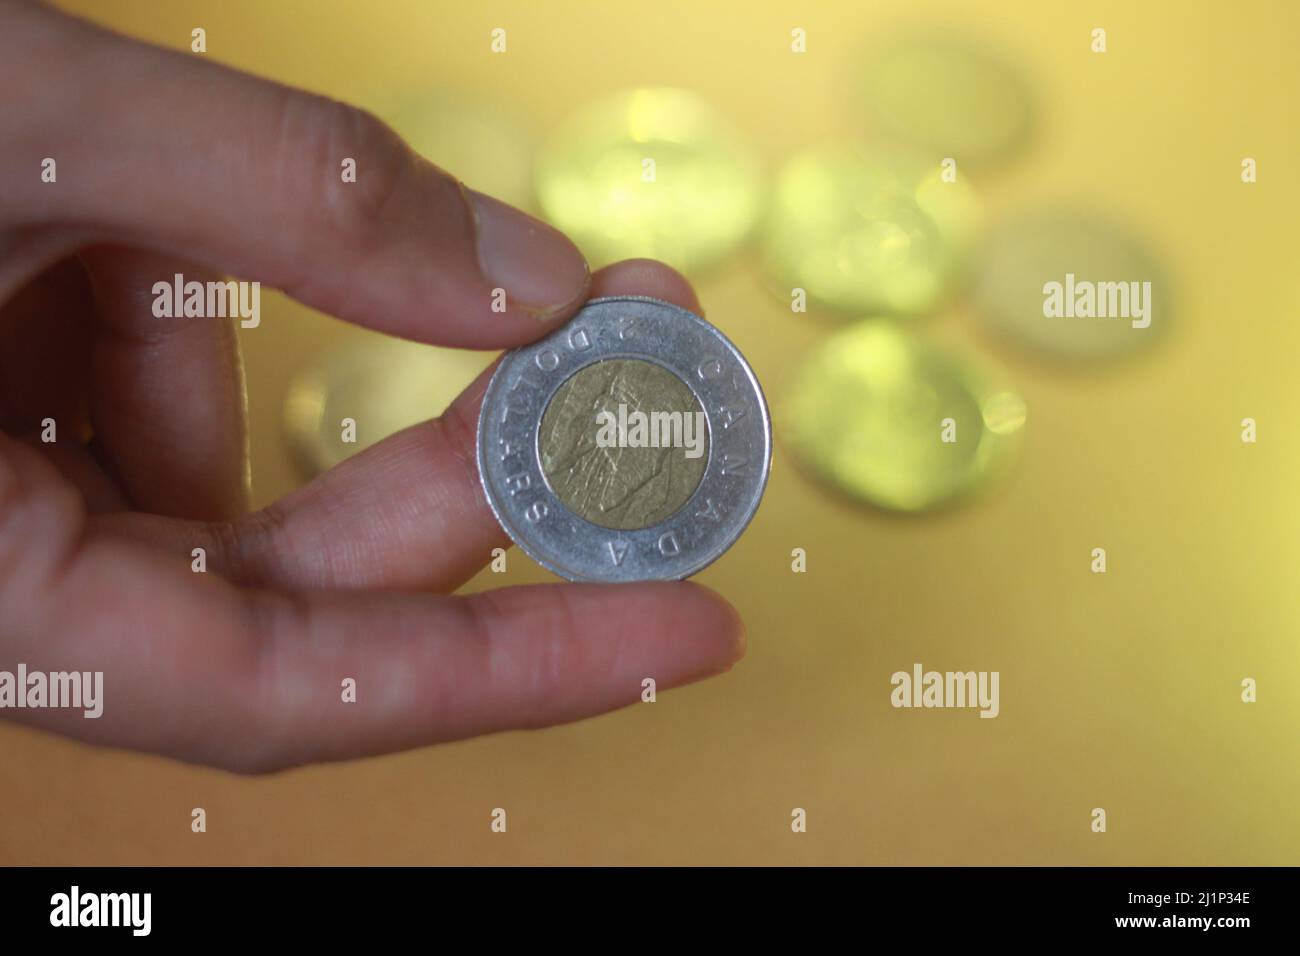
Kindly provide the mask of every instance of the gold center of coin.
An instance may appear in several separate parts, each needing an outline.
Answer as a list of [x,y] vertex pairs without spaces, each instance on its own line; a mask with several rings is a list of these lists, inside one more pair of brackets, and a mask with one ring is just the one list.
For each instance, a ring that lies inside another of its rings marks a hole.
[[585,367],[562,384],[548,406],[540,424],[539,445],[543,472],[549,485],[566,507],[594,524],[617,530],[633,530],[658,524],[685,505],[702,478],[708,459],[708,432],[703,411],[691,389],[673,373],[656,364],[638,359],[611,359]]

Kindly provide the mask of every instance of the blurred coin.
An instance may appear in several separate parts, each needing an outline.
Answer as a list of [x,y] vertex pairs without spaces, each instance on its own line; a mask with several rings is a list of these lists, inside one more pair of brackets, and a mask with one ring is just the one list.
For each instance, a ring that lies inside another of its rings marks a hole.
[[973,490],[1001,472],[1010,460],[1025,421],[1025,404],[1015,393],[992,386],[970,361],[928,344],[886,320],[868,320],[840,330],[825,340],[800,363],[777,408],[779,431],[795,456],[817,477],[856,499],[884,508],[910,512],[929,509]]
[[[363,345],[331,353],[303,369],[290,384],[284,411],[286,434],[298,465],[308,476],[324,471],[361,450],[410,425],[436,417],[494,359],[492,353],[434,347],[395,339],[378,339]],[[349,433],[345,419],[355,423],[350,430],[356,442],[344,441]]]
[[472,94],[449,91],[432,91],[418,96],[411,96],[386,112],[385,119],[417,153],[458,178],[471,188],[495,197],[518,208],[528,209],[534,206],[531,163],[532,146],[521,127],[496,106]]
[[1034,110],[1029,88],[1021,76],[994,53],[959,37],[919,34],[895,39],[866,52],[861,75],[870,132],[928,145],[963,165],[977,166],[1009,153],[1028,137]]
[[1085,360],[1112,357],[1138,350],[1150,344],[1163,329],[1168,313],[1169,286],[1163,270],[1141,240],[1122,228],[1087,212],[1067,211],[1051,213],[1033,213],[1009,220],[994,229],[983,244],[973,276],[972,301],[983,322],[1013,342],[1056,358]]
[[534,561],[570,580],[594,581],[679,580],[702,570],[734,543],[756,511],[765,487],[771,458],[771,423],[760,386],[743,357],[718,330],[698,316],[673,304],[641,296],[592,299],[568,324],[539,341],[506,354],[487,387],[479,419],[477,454],[484,494],[503,529]]
[[813,303],[855,314],[913,314],[933,310],[954,289],[980,221],[979,201],[962,176],[947,182],[938,156],[899,144],[879,143],[871,145],[826,144],[791,157],[777,173],[763,236],[764,260],[782,298],[801,288]]
[[536,186],[544,217],[575,240],[595,268],[628,257],[652,257],[689,273],[697,273],[733,250],[752,228],[760,204],[760,170],[746,146],[708,105],[687,90],[646,88],[620,93],[589,105],[557,128],[544,146],[537,165]]

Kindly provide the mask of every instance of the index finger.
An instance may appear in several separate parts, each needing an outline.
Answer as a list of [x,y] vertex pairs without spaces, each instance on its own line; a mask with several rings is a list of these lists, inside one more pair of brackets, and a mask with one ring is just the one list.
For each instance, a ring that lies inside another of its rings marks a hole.
[[[19,190],[10,199],[7,225],[64,226],[83,243],[104,239],[184,255],[202,265],[282,289],[305,303],[350,321],[408,338],[460,347],[503,347],[534,339],[577,308],[590,284],[587,263],[570,240],[544,223],[464,185],[414,153],[384,124],[364,111],[184,55],[128,40],[38,6],[21,5],[6,12],[5,58],[39,95],[7,128],[7,148],[0,151],[0,181],[25,182],[46,156],[57,159],[58,179],[44,188]],[[79,63],[77,72],[59,68],[70,59]]]

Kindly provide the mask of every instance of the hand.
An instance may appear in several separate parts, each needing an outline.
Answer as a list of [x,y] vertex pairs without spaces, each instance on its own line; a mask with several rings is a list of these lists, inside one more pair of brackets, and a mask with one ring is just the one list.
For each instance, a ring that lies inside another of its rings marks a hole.
[[[570,721],[638,701],[645,676],[662,689],[726,670],[743,652],[743,629],[733,610],[712,592],[690,583],[510,587],[468,597],[447,596],[508,543],[483,499],[474,462],[475,424],[486,374],[441,417],[398,433],[261,511],[247,513],[245,397],[232,318],[155,318],[152,286],[179,273],[202,282],[224,272],[273,287],[338,318],[407,338],[449,346],[502,348],[536,339],[566,320],[589,296],[636,293],[700,308],[686,280],[655,262],[620,263],[592,276],[577,249],[559,232],[482,194],[415,156],[383,123],[353,108],[107,33],[41,6],[0,0],[0,89],[26,92],[6,106],[0,134],[0,670],[103,672],[103,714],[87,720],[81,710],[3,709],[0,715],[100,744],[140,749],[246,772],[390,751],[494,731]],[[206,548],[208,574],[191,571],[191,551]],[[490,311],[495,287],[507,290],[507,312]],[[342,183],[341,162],[356,159],[356,183]],[[39,441],[44,419],[55,419],[57,442]],[[357,680],[357,702],[340,700],[346,677]],[[45,158],[55,159],[55,181],[41,181]]]

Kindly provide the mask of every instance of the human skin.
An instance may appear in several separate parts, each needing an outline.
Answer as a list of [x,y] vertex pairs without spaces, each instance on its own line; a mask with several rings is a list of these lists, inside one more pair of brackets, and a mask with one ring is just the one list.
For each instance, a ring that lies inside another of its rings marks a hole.
[[[692,582],[508,587],[467,596],[451,594],[508,543],[482,496],[474,461],[475,423],[490,368],[438,418],[397,433],[260,511],[248,510],[246,397],[233,319],[155,318],[152,285],[178,274],[201,281],[225,275],[270,286],[339,319],[413,340],[455,347],[508,348],[539,338],[567,320],[590,296],[650,295],[700,311],[690,284],[666,266],[642,259],[592,273],[571,241],[541,222],[462,186],[454,176],[422,160],[376,118],[346,105],[117,36],[38,4],[0,0],[0,85],[8,101],[0,123],[0,670],[104,672],[104,714],[87,720],[79,710],[3,709],[0,716],[98,744],[143,750],[247,773],[386,752],[497,731],[569,722],[638,701],[647,676],[663,689],[725,671],[744,653],[744,626],[724,599]],[[344,184],[338,171],[344,157],[356,159],[357,181]],[[357,680],[357,702],[341,703],[341,681]],[[206,549],[207,574],[191,571],[193,548]],[[493,288],[506,289],[507,311],[492,312]],[[57,422],[57,442],[39,440],[45,419]],[[57,160],[56,182],[41,179],[44,158]]]

